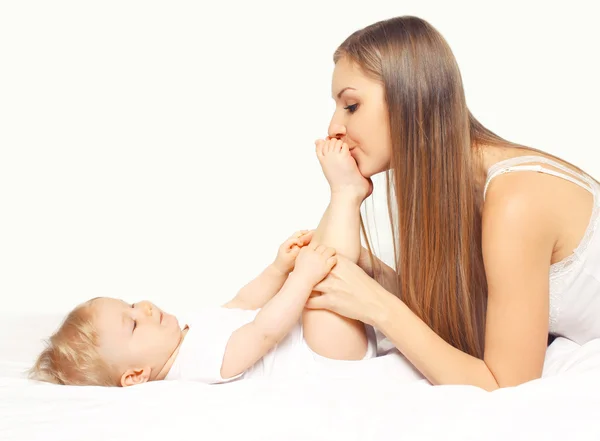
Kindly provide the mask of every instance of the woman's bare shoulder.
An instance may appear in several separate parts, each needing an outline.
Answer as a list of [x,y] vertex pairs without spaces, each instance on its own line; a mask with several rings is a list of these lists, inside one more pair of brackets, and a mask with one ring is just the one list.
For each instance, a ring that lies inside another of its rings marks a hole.
[[488,186],[483,207],[483,218],[490,215],[499,216],[517,216],[521,219],[523,216],[532,217],[536,217],[547,212],[552,207],[551,188],[556,184],[545,177],[541,176],[537,173],[517,172],[519,173],[508,173],[498,176],[491,181]]
[[544,189],[544,185],[531,173],[510,173],[501,176],[487,194],[482,213],[482,250],[486,264],[486,272],[492,271],[496,266],[503,268],[508,265],[507,260],[511,256],[531,261],[546,260],[549,265],[565,223],[555,215],[556,210]]

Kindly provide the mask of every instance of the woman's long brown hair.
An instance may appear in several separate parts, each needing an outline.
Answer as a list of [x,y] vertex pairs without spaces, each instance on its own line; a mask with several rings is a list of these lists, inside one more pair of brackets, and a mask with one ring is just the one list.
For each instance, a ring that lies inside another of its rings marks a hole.
[[358,64],[366,74],[382,83],[389,112],[389,123],[392,146],[390,169],[387,173],[388,207],[392,229],[399,296],[409,308],[447,342],[469,354],[483,359],[487,287],[481,248],[481,222],[482,190],[475,173],[479,159],[477,145],[516,145],[499,137],[476,120],[467,107],[460,72],[450,47],[437,30],[420,18],[405,16],[376,23],[352,34],[335,52],[334,63],[344,57]]

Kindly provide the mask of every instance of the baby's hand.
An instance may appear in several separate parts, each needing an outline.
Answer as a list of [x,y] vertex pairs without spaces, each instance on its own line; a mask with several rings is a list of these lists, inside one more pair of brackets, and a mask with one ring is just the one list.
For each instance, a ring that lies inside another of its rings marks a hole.
[[299,253],[301,248],[309,244],[313,235],[313,230],[302,230],[295,233],[280,246],[275,260],[273,266],[282,273],[288,275],[294,268],[296,259]]
[[314,286],[322,280],[331,270],[337,261],[336,255],[336,251],[332,248],[314,243],[301,249],[297,258],[294,272],[297,276],[307,280]]

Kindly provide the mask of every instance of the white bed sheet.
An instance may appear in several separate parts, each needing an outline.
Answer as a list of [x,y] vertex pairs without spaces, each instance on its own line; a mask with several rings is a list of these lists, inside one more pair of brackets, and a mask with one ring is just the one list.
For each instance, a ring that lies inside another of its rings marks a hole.
[[403,366],[401,357],[396,353],[364,362],[360,368],[341,377],[308,378],[304,381],[249,380],[223,385],[211,386],[185,382],[157,382],[125,389],[113,388],[58,386],[27,381],[21,375],[41,347],[40,339],[48,335],[60,321],[58,316],[2,316],[0,322],[0,439],[9,441],[34,440],[64,441],[197,439],[208,440],[345,440],[554,440],[600,440],[600,340],[579,346],[565,339],[557,339],[548,350],[543,378],[518,387],[503,389],[490,393],[468,386],[430,386],[426,381],[415,379]]

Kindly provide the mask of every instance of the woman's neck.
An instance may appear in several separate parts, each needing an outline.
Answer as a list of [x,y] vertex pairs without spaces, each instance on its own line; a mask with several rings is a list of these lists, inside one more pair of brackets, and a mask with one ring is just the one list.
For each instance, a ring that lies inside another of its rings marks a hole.
[[488,169],[498,162],[506,159],[515,156],[515,149],[507,146],[478,145],[473,147],[473,167],[475,180],[477,187],[481,189],[482,193],[487,179]]

